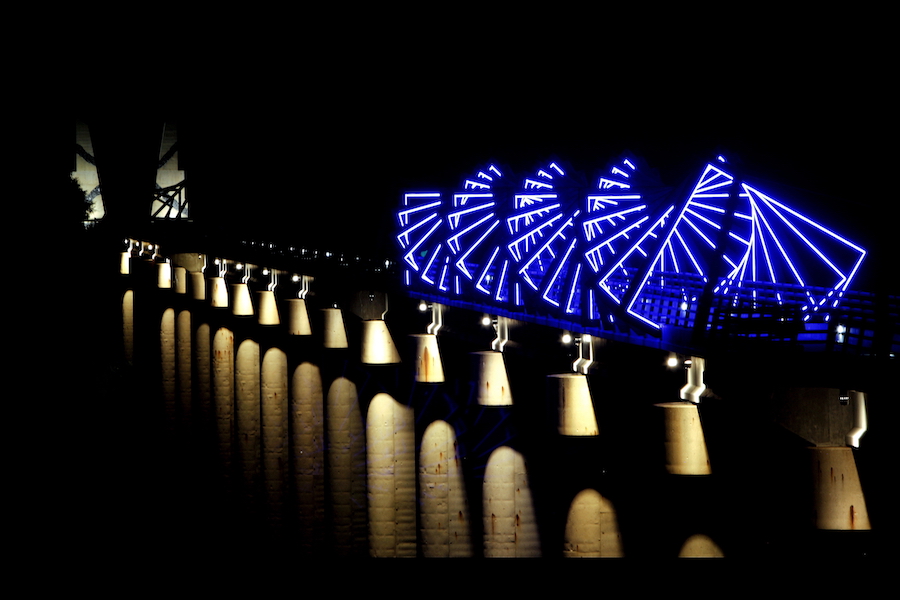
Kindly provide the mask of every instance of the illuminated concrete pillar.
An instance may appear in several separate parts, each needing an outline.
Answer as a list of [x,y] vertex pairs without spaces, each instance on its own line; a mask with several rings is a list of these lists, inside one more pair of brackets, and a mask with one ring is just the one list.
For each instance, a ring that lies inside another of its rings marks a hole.
[[440,383],[444,382],[444,373],[436,335],[434,334],[414,334],[410,337],[413,337],[416,347],[415,378],[417,382],[424,383]]
[[171,307],[163,310],[159,326],[160,335],[159,339],[161,390],[167,425],[170,429],[175,424],[177,411],[176,342],[175,327],[175,310]]
[[258,292],[258,321],[260,325],[280,325],[280,319],[275,296],[273,290],[262,290]]
[[348,342],[341,309],[337,308],[329,308],[323,309],[324,323],[324,347],[331,349],[348,348]]
[[195,328],[194,333],[193,355],[194,371],[196,378],[193,386],[196,405],[200,412],[200,417],[198,421],[202,424],[204,432],[208,431],[209,424],[214,422],[212,384],[211,349],[211,329],[209,324],[200,322]]
[[244,495],[254,509],[259,498],[261,479],[261,425],[260,421],[261,411],[260,384],[260,350],[258,341],[245,338],[237,347],[235,363],[235,454],[241,479],[241,483]]
[[821,446],[808,448],[813,478],[813,521],[816,528],[823,530],[871,530],[867,508],[852,448],[844,446]]
[[550,374],[549,377],[551,399],[557,402],[559,421],[558,426],[559,434],[567,436],[599,436],[599,429],[586,376],[578,373]]
[[488,406],[511,406],[513,402],[509,381],[505,365],[503,353],[498,351],[482,351],[472,353],[475,364],[476,400],[479,405]]
[[229,304],[228,288],[224,277],[210,277],[210,300],[212,308],[227,308]]
[[424,432],[420,448],[419,473],[421,540],[423,557],[473,557],[473,550],[470,529],[470,515],[455,431],[445,420],[431,422]]
[[371,401],[366,420],[369,526],[370,553],[374,557],[415,557],[417,552],[416,543],[416,486],[414,418],[413,409],[398,402],[387,393],[379,393]]
[[366,447],[365,434],[356,385],[347,378],[339,377],[330,384],[326,400],[327,459],[330,497],[329,504],[332,510],[332,526],[334,550],[340,556],[356,555],[367,546],[366,465]]
[[723,558],[724,554],[720,547],[708,536],[704,534],[695,534],[686,539],[679,552],[678,558]]
[[653,405],[661,409],[664,426],[664,439],[666,468],[669,473],[677,475],[707,475],[711,473],[710,463],[699,413],[698,405],[688,402],[671,402]]
[[623,557],[623,547],[616,512],[612,503],[595,489],[587,488],[578,493],[570,505],[566,523],[563,556],[568,557]]
[[362,321],[361,342],[361,363],[366,364],[379,365],[399,363],[401,359],[393,341],[385,321],[378,319]]
[[190,310],[178,310],[176,322],[176,368],[178,403],[178,420],[181,427],[189,428],[193,419],[192,408],[193,396],[192,373],[193,344],[192,335],[192,318]]
[[134,360],[135,340],[134,290],[129,289],[124,292],[122,300],[122,329],[124,357],[129,364],[133,364]]
[[485,558],[541,557],[541,548],[539,535],[524,457],[517,451],[507,446],[501,446],[493,451],[489,457],[485,471],[483,489],[483,516],[484,554]]
[[232,313],[236,316],[253,316],[254,310],[248,285],[244,283],[231,284],[231,289],[232,293],[231,298]]
[[268,349],[263,356],[261,370],[261,445],[263,476],[265,487],[267,513],[269,524],[279,529],[283,522],[286,485],[289,465],[288,418],[289,409],[287,356],[283,350],[274,347]]
[[291,381],[291,428],[294,477],[299,527],[298,545],[308,553],[322,547],[325,523],[325,438],[323,385],[320,367],[309,362],[303,362],[294,369]]
[[288,332],[290,335],[307,336],[312,334],[307,305],[305,299],[297,298],[287,299],[289,316],[288,321]]
[[212,382],[212,389],[220,464],[222,468],[222,474],[226,479],[230,479],[232,473],[234,426],[234,336],[232,331],[223,327],[217,330],[213,338],[211,360]]

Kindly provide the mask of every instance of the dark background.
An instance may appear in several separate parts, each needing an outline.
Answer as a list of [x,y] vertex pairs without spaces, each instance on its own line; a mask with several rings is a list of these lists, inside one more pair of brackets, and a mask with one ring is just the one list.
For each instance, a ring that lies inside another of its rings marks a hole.
[[99,93],[78,96],[67,114],[90,119],[107,202],[130,202],[137,180],[152,185],[161,122],[178,122],[181,166],[186,172],[194,221],[226,235],[254,236],[342,251],[394,255],[392,214],[405,190],[458,186],[462,178],[492,160],[522,175],[558,158],[591,180],[625,149],[642,156],[667,185],[679,185],[719,151],[752,173],[785,186],[782,198],[872,251],[858,281],[871,289],[886,275],[893,221],[887,217],[894,133],[886,42],[848,15],[707,15],[686,29],[681,15],[574,14],[545,11],[417,18],[406,24],[390,13],[355,14],[349,19],[314,11],[294,33],[248,28],[248,35],[212,34],[202,51],[181,52],[170,64],[158,56],[153,83],[140,81],[139,68],[98,71]]
[[[457,186],[462,177],[494,160],[520,174],[558,157],[590,180],[623,150],[633,151],[659,172],[664,183],[677,186],[719,151],[751,172],[785,186],[784,199],[871,251],[854,288],[898,292],[895,265],[895,66],[877,13],[756,11],[736,6],[703,15],[640,6],[627,15],[607,5],[586,10],[534,5],[526,8],[460,15],[374,9],[306,9],[299,16],[248,10],[230,16],[218,12],[146,27],[119,14],[99,28],[73,21],[73,31],[89,31],[54,56],[68,75],[26,125],[39,125],[39,149],[51,148],[51,161],[39,166],[53,185],[64,183],[71,168],[75,118],[90,121],[105,197],[116,213],[128,207],[147,217],[141,194],[154,184],[162,122],[176,120],[195,226],[222,236],[267,238],[288,243],[394,257],[392,216],[405,190]],[[31,544],[47,539],[83,553],[86,540],[101,540],[106,550],[135,549],[134,534],[168,537],[172,529],[150,530],[179,508],[184,488],[154,469],[156,488],[148,491],[146,469],[158,468],[140,407],[123,401],[101,325],[111,318],[100,269],[89,272],[63,268],[59,290],[77,290],[67,305],[48,293],[41,319],[66,328],[64,372],[28,398],[27,444],[47,436],[45,418],[52,413],[60,422],[35,474],[48,486],[46,491],[18,478],[13,493],[25,505],[39,504],[41,513],[23,521]],[[875,400],[865,450],[864,482],[885,473],[893,410]],[[35,199],[35,216],[68,228],[68,214],[55,202],[62,185],[21,196]],[[876,495],[870,511],[894,523],[887,494]],[[45,352],[51,338],[35,334],[32,357]],[[48,243],[46,248],[57,262],[66,243]],[[35,539],[35,524],[51,524],[47,538]],[[30,381],[46,381],[44,365]],[[81,265],[77,251],[64,264]]]

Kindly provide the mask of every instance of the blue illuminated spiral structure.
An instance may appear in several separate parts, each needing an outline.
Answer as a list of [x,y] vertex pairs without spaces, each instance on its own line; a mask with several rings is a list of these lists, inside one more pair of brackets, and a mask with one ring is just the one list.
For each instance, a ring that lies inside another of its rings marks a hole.
[[667,326],[710,326],[713,317],[697,310],[731,309],[776,310],[804,322],[814,319],[828,320],[858,273],[866,253],[863,248],[777,199],[730,167],[722,156],[708,162],[681,188],[665,187],[642,159],[626,153],[608,164],[591,185],[557,160],[519,178],[492,164],[477,170],[451,195],[436,191],[407,193],[397,214],[404,281],[411,293],[529,321],[556,320],[588,331],[637,330],[654,336]]

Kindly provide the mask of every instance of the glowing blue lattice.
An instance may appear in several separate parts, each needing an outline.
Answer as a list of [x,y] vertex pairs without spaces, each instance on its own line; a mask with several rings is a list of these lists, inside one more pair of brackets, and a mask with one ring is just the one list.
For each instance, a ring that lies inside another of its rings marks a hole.
[[623,321],[655,330],[663,328],[662,308],[674,304],[687,311],[705,292],[731,301],[734,305],[789,304],[809,316],[836,308],[860,268],[866,253],[861,247],[734,175],[721,157],[705,165],[685,196],[663,186],[641,160],[627,155],[614,163],[598,178],[596,188],[587,190],[556,161],[523,178],[519,189],[510,189],[510,180],[493,164],[467,179],[448,205],[440,192],[407,193],[398,216],[406,282],[413,288],[432,288],[434,292],[512,312],[539,308],[562,319],[578,319],[588,327],[622,326]]
[[453,281],[455,294],[464,294],[468,290],[473,290],[501,304],[509,300],[507,274],[509,261],[502,248],[502,218],[507,210],[506,205],[508,201],[502,192],[498,194],[497,189],[503,189],[503,172],[495,165],[478,171],[474,177],[465,179],[462,191],[453,195],[453,205],[448,213],[449,233],[448,244],[453,256]]
[[573,187],[577,189],[577,184],[567,180],[567,173],[558,163],[552,162],[545,168],[539,169],[533,177],[525,178],[522,192],[515,196],[515,212],[506,220],[512,238],[507,247],[515,262],[514,270],[519,280],[543,302],[568,314],[579,312],[581,260],[577,260],[575,251],[579,240],[577,220],[582,212],[576,195],[571,194]]

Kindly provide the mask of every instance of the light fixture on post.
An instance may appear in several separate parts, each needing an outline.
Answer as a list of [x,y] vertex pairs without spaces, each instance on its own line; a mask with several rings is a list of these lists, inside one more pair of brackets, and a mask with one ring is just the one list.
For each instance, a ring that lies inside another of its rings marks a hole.
[[586,376],[582,373],[564,373],[547,375],[549,383],[551,398],[556,398],[558,409],[558,431],[560,435],[569,436],[599,436],[599,429]]
[[295,275],[291,276],[294,283],[300,283],[300,287],[297,298],[292,298],[288,299],[289,318],[288,327],[290,335],[304,336],[308,336],[312,334],[306,301],[306,297],[309,291],[310,285],[312,278],[307,275]]
[[262,274],[270,276],[270,281],[266,289],[258,291],[258,298],[259,310],[258,321],[260,325],[280,325],[280,320],[274,291],[278,283],[278,275],[276,270],[264,268]]
[[505,317],[498,317],[492,318],[487,314],[482,320],[482,325],[491,325],[495,328],[497,336],[491,344],[492,350],[475,352],[471,353],[474,363],[476,387],[475,391],[477,404],[484,406],[513,406],[513,400],[503,352],[503,348],[508,341],[508,324]]
[[207,266],[207,256],[203,253],[200,257],[202,264],[199,271],[192,271],[190,274],[192,299],[199,301],[204,301],[206,298],[205,271]]
[[[867,506],[856,463],[853,448],[859,448],[860,439],[867,430],[866,394],[862,392],[852,390],[840,393],[840,406],[848,406],[852,414],[852,427],[844,437],[845,445],[817,445],[809,448],[813,478],[813,516],[815,527],[821,530],[872,530]],[[835,414],[830,420],[834,422],[838,421]],[[838,414],[844,411],[837,409]]]
[[[372,292],[362,292],[357,298],[357,314],[369,312],[361,308],[367,306],[371,309],[377,304],[379,299],[383,298],[383,309],[379,318],[364,318],[371,315],[363,315],[361,338],[361,363],[372,365],[380,365],[395,364],[401,362],[400,356],[394,344],[384,318],[388,310],[388,298],[386,294],[376,294]],[[361,301],[362,307],[360,305],[360,298],[368,298]]]
[[591,335],[583,334],[574,338],[567,330],[562,337],[564,343],[574,343],[578,349],[578,357],[573,363],[572,368],[574,372],[570,373],[548,375],[551,397],[557,401],[559,419],[558,426],[559,434],[569,436],[595,436],[600,434],[587,379],[587,375],[593,362],[593,341]]
[[227,259],[217,258],[214,262],[217,268],[216,274],[210,278],[210,300],[212,308],[228,308],[229,304],[229,298],[226,281],[227,269]]
[[654,405],[662,410],[666,467],[669,474],[682,475],[711,475],[711,467],[698,407],[701,396],[706,387],[703,381],[703,373],[705,366],[705,359],[698,357],[692,357],[690,365],[687,369],[687,382],[680,391],[681,402],[667,402]]
[[[443,323],[443,307],[439,303],[424,304],[424,310],[430,309],[432,314],[432,321],[428,326],[425,334],[412,334],[411,337],[416,341],[416,370],[415,377],[417,382],[426,383],[444,383],[444,373],[436,336]],[[420,303],[420,311],[423,307]]]
[[233,294],[232,314],[236,316],[252,316],[254,312],[248,284],[252,267],[248,264],[238,263],[235,269],[244,271],[241,281],[231,285]]
[[172,289],[172,266],[169,259],[165,257],[161,262],[157,262],[157,285],[159,289]]
[[126,249],[121,253],[120,260],[120,274],[125,275],[131,275],[131,264],[132,252],[136,245],[136,241],[132,239],[125,239]]

